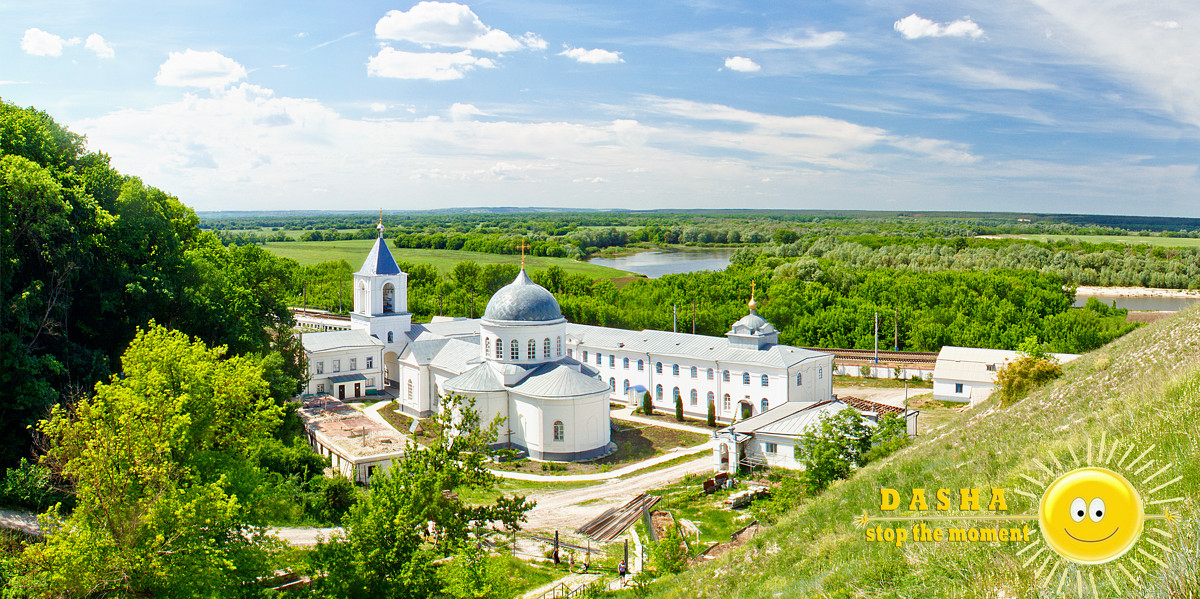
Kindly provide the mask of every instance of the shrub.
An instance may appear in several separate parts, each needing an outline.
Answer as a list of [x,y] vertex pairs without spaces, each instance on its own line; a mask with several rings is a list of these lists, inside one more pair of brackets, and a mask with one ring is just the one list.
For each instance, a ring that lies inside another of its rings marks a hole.
[[653,544],[651,552],[651,562],[660,574],[681,572],[686,564],[688,557],[686,547],[674,527],[670,527],[664,537],[658,542]]
[[872,376],[872,369],[870,365],[864,365],[860,366],[860,375],[865,378]]
[[887,413],[880,418],[871,436],[872,448],[862,456],[864,463],[875,461],[883,458],[908,445],[910,441],[907,432],[907,424],[905,419],[894,413]]
[[70,497],[52,487],[50,470],[46,467],[22,458],[16,468],[9,468],[5,473],[4,478],[0,485],[0,505],[22,508],[38,511],[62,501],[66,500]]
[[643,397],[643,402],[642,409],[644,413],[649,416],[653,416],[653,407],[651,394],[647,391]]
[[678,421],[684,421],[683,405],[683,401],[681,396],[675,396],[675,419]]
[[716,415],[715,402],[710,401],[707,405],[707,425],[711,427],[716,427]]
[[1033,390],[1040,387],[1062,375],[1062,367],[1052,358],[1039,358],[1027,355],[1019,358],[1007,364],[997,372],[996,381],[998,388],[997,394],[1003,405],[1009,405],[1024,398]]
[[795,455],[804,466],[802,479],[806,492],[811,495],[819,493],[836,480],[848,477],[851,471],[865,463],[864,455],[871,449],[872,433],[863,421],[860,413],[852,407],[846,407],[837,414],[822,414],[819,425],[804,431],[795,450]]

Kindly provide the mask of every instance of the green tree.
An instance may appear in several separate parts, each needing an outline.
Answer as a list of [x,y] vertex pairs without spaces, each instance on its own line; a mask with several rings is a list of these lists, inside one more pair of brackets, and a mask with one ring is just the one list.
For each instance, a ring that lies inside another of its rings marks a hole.
[[804,466],[802,477],[806,492],[811,495],[821,492],[834,481],[848,477],[852,470],[865,464],[864,455],[870,450],[872,441],[870,428],[863,421],[861,413],[848,406],[835,414],[823,414],[815,427],[811,427],[802,434],[795,450],[796,457]]
[[715,401],[707,401],[707,417],[706,421],[708,426],[712,427],[716,427],[716,416]]
[[1052,356],[1048,358],[1038,358],[1031,355],[1023,355],[1003,366],[996,374],[997,396],[1004,405],[1009,405],[1024,398],[1032,391],[1046,384],[1062,375],[1062,368]]
[[642,408],[644,414],[649,415],[653,415],[653,404],[651,395],[648,391],[643,395]]
[[439,569],[438,576],[441,582],[443,593],[455,599],[487,599],[511,596],[503,591],[505,584],[502,568],[480,548],[464,548],[457,551],[451,560]]
[[684,414],[683,401],[682,396],[677,394],[674,399],[675,417],[676,420],[682,422],[684,419]]
[[910,441],[907,431],[907,424],[905,419],[895,413],[887,413],[880,417],[871,434],[871,449],[863,456],[864,464],[881,459],[908,445]]
[[69,411],[59,406],[38,426],[49,448],[41,461],[72,485],[77,505],[69,516],[52,507],[41,519],[48,532],[43,541],[27,548],[22,558],[23,572],[11,585],[33,596],[76,597],[111,595],[205,597],[238,585],[270,570],[269,556],[276,547],[256,525],[260,519],[253,510],[261,473],[252,460],[254,451],[278,423],[280,410],[272,401],[258,363],[242,357],[223,359],[224,348],[211,349],[181,333],[153,325],[139,332],[122,357],[123,376],[96,386],[95,396],[82,398]]
[[344,523],[345,530],[317,548],[315,562],[327,575],[319,584],[319,591],[337,597],[425,597],[441,588],[433,561],[463,548],[469,543],[469,531],[475,526],[496,522],[515,530],[532,504],[517,496],[500,496],[493,504],[469,505],[454,492],[458,489],[494,489],[497,480],[487,468],[488,446],[495,441],[499,420],[483,427],[472,400],[451,396],[442,399],[442,411],[433,418],[434,437],[422,450],[410,442],[403,456],[393,460],[391,467],[372,476],[369,494],[353,506]]
[[652,545],[650,561],[660,574],[681,572],[687,564],[688,555],[686,546],[673,525],[667,531],[664,537]]

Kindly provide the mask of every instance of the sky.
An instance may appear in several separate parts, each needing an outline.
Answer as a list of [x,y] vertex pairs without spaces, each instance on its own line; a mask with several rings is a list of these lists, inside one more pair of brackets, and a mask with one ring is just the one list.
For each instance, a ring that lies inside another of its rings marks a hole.
[[0,2],[0,99],[40,109],[87,138],[89,149],[107,153],[116,168],[176,196],[196,210],[417,210],[454,207],[552,207],[604,209],[713,208],[951,210],[1200,216],[1200,3],[1107,0],[775,2],[725,0],[413,2],[220,1],[204,2]]

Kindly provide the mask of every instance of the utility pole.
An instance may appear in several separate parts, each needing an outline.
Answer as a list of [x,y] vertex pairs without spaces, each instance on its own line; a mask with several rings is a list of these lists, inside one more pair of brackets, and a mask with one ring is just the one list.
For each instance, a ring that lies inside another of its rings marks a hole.
[[473,319],[474,317],[475,293],[472,289],[470,297],[470,318]]
[[692,313],[692,334],[694,335],[696,332],[696,300],[697,299],[693,298]]
[[875,312],[875,329],[874,358],[874,363],[878,365],[878,331],[879,317],[878,312]]
[[673,332],[677,332],[677,305],[673,303]]
[[894,323],[895,327],[894,340],[894,351],[898,351],[898,309],[894,309]]
[[343,308],[342,291],[341,290],[338,291],[339,301],[339,313],[343,312]]

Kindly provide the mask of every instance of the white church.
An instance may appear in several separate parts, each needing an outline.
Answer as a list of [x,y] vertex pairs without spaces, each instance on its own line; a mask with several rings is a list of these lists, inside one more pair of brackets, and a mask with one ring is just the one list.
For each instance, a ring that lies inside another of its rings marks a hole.
[[530,279],[523,266],[514,281],[492,295],[481,319],[435,318],[432,323],[414,324],[407,308],[407,275],[399,269],[387,246],[380,223],[378,237],[361,269],[354,274],[354,305],[348,330],[303,334],[302,340],[309,366],[308,394],[328,394],[343,400],[364,396],[388,386],[396,393],[399,410],[414,417],[427,417],[439,408],[439,397],[453,392],[474,399],[484,423],[500,414],[503,423],[497,445],[524,451],[534,460],[579,461],[602,457],[617,449],[610,439],[610,402],[639,402],[650,392],[656,411],[672,413],[678,396],[688,417],[704,420],[712,403],[718,422],[731,423],[792,402],[815,403],[831,399],[833,355],[778,344],[775,328],[758,314],[752,297],[749,314],[734,324],[724,338],[651,330],[633,331],[567,323],[553,294]]

